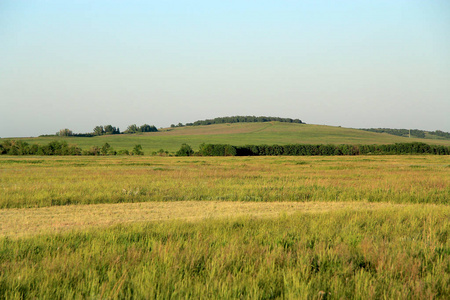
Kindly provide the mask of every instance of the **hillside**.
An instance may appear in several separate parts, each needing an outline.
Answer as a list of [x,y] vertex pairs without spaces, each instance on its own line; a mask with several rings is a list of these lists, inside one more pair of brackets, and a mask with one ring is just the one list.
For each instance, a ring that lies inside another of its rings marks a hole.
[[318,125],[300,124],[276,122],[268,122],[266,123],[243,123],[180,127],[163,129],[158,132],[154,132],[135,134],[107,135],[92,137],[55,137],[21,138],[20,140],[31,143],[45,144],[53,140],[64,140],[71,144],[76,144],[83,149],[87,149],[95,145],[100,146],[108,142],[115,150],[130,149],[137,144],[141,144],[146,155],[162,149],[172,152],[177,151],[182,143],[186,143],[197,149],[201,143],[216,143],[237,145],[256,144],[346,144],[386,144],[412,142],[420,142],[450,146],[450,141],[400,137],[384,133],[378,133],[346,128]]

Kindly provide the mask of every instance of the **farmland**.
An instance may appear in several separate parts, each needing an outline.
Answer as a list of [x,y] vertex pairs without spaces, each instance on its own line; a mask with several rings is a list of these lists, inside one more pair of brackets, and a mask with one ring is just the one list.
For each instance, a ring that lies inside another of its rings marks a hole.
[[54,140],[63,140],[71,144],[76,144],[83,149],[88,149],[93,146],[100,146],[107,142],[116,150],[129,150],[136,144],[142,145],[145,154],[149,155],[153,152],[163,149],[175,153],[183,143],[187,143],[197,150],[202,143],[241,145],[251,144],[255,145],[266,144],[270,145],[275,144],[283,145],[288,144],[385,144],[419,142],[450,146],[450,140],[409,138],[396,136],[384,133],[377,133],[354,129],[319,125],[297,124],[274,122],[266,123],[243,123],[197,126],[164,129],[158,132],[135,134],[110,135],[91,137],[53,137],[23,138],[19,139],[31,143],[46,144]]
[[284,298],[448,298],[450,282],[450,161],[448,156],[268,157],[24,157],[0,156],[0,298],[259,298],[263,299]]

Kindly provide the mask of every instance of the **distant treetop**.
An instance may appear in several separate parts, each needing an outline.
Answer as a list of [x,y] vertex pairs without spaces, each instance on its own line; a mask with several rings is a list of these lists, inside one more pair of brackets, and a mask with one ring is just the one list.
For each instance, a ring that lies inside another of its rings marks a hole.
[[387,133],[389,134],[398,136],[407,137],[411,134],[411,137],[431,139],[437,139],[435,138],[444,139],[450,139],[450,133],[441,131],[440,130],[432,131],[428,131],[416,129],[401,129],[379,128],[368,128],[366,129],[362,129],[362,130],[379,133]]
[[192,123],[186,123],[184,126],[181,122],[177,125],[172,124],[171,127],[193,126],[204,125],[220,124],[229,123],[254,122],[267,122],[276,121],[280,122],[293,123],[304,124],[300,119],[282,118],[278,117],[274,117],[258,116],[260,117],[252,116],[232,116],[230,117],[220,117],[212,119],[200,120],[196,121]]

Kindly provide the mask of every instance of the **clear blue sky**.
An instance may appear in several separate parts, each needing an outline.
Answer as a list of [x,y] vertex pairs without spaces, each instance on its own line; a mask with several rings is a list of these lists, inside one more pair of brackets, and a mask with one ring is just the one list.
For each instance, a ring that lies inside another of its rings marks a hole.
[[0,137],[35,136],[68,128],[76,132],[90,132],[97,125],[111,124],[123,130],[130,124],[149,124],[161,127],[180,122],[185,123],[201,119],[235,115],[260,115],[298,118],[308,123],[360,128],[371,127],[412,128],[450,131],[450,0],[328,1],[113,1],[70,1],[0,0]]

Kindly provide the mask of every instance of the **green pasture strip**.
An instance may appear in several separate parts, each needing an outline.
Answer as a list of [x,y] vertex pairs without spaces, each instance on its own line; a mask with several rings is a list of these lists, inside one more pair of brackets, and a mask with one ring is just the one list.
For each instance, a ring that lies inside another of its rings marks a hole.
[[374,211],[343,211],[311,214],[299,213],[272,218],[256,219],[250,217],[230,218],[217,220],[209,219],[199,222],[171,221],[117,226],[101,229],[74,231],[61,234],[50,234],[18,239],[0,238],[0,299],[78,299],[82,298],[99,299],[116,298],[125,299],[186,298],[205,299],[395,299],[448,299],[450,295],[450,207],[414,205]]
[[450,204],[450,158],[446,156],[400,156],[316,157],[134,157],[0,157],[0,208],[42,207],[60,205],[133,202],[198,200],[203,201],[252,201],[261,202],[284,201],[347,201]]

